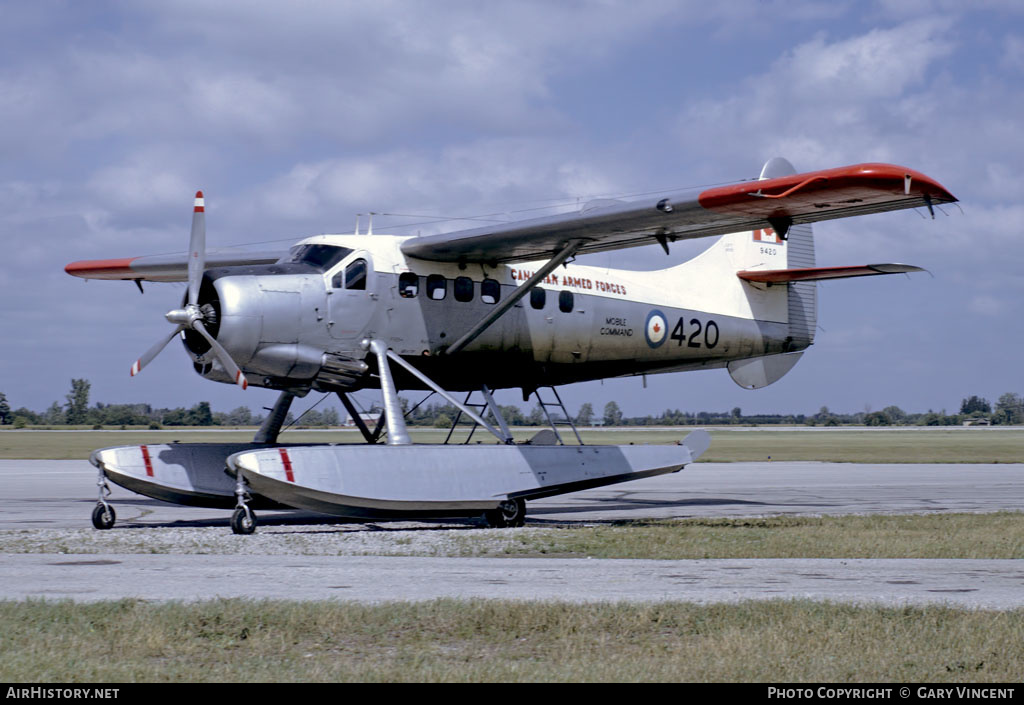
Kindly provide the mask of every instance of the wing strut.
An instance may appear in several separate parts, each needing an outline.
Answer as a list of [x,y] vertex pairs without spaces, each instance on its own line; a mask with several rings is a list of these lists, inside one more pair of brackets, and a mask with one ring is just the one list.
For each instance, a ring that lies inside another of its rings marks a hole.
[[585,241],[581,239],[574,239],[562,248],[554,257],[523,284],[516,288],[510,296],[499,304],[486,316],[477,323],[464,335],[443,351],[445,355],[455,354],[475,339],[522,298],[556,268],[572,256],[583,245]]
[[[497,430],[466,404],[460,402],[431,379],[404,360],[380,340],[374,340],[369,343],[371,349],[378,357],[378,367],[386,370],[388,358],[425,384],[505,444],[513,444],[513,439],[506,426],[500,422],[504,429],[504,433]],[[387,396],[385,396],[385,407],[389,417],[389,445],[391,431],[390,427],[392,414],[388,409],[387,402]],[[382,390],[384,390],[385,375],[381,373]],[[401,418],[400,406],[397,406],[397,395],[396,403],[398,417]],[[501,419],[500,412],[495,417]],[[390,379],[390,370],[387,375]]]

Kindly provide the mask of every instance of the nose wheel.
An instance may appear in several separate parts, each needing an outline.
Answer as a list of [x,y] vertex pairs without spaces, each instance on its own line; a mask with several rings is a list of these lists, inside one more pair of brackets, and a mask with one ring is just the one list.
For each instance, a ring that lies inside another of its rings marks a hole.
[[99,502],[94,508],[92,515],[92,523],[95,528],[99,530],[107,530],[114,526],[116,519],[116,512],[112,506],[104,502]]
[[233,533],[240,535],[246,535],[254,533],[256,528],[257,523],[255,514],[248,507],[244,505],[235,509],[232,515],[230,523]]
[[492,528],[501,528],[520,527],[524,525],[526,512],[525,500],[520,498],[503,501],[496,509],[485,511],[483,517],[488,526]]
[[236,477],[236,486],[235,491],[237,503],[231,518],[230,523],[233,533],[237,535],[248,535],[254,533],[257,525],[256,517],[253,511],[248,507],[247,502],[251,499],[247,485],[240,471]]
[[116,513],[114,509],[105,499],[112,493],[106,481],[105,475],[102,469],[100,469],[97,480],[98,494],[98,502],[93,511],[91,517],[94,528],[101,530],[108,530],[114,526],[116,519]]

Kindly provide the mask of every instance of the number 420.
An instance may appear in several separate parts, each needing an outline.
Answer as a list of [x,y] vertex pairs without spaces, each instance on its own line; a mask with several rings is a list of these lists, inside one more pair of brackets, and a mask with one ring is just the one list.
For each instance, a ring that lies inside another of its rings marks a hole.
[[719,338],[719,328],[713,320],[709,320],[706,325],[702,325],[701,321],[696,318],[689,320],[690,332],[687,337],[684,318],[680,317],[670,336],[671,339],[677,341],[677,346],[683,346],[685,341],[686,347],[697,348],[704,347],[711,349],[717,345]]

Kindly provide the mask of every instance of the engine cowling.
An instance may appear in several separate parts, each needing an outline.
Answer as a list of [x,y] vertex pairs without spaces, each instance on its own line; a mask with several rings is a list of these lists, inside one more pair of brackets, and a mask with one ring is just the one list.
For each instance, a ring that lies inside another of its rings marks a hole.
[[[268,265],[257,267],[233,267],[210,270],[204,274],[198,302],[207,319],[207,330],[228,352],[255,385],[277,387],[311,384],[324,364],[323,312],[326,308],[326,293],[321,275],[304,271],[294,272],[286,265]],[[185,347],[193,357],[196,370],[205,377],[219,381],[230,381],[211,353],[209,343],[194,331],[186,331],[183,335]]]

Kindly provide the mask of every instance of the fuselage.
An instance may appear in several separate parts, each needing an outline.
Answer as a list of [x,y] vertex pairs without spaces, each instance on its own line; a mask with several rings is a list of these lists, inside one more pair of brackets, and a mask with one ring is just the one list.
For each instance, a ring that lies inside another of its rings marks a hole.
[[[545,263],[456,265],[404,257],[399,245],[408,238],[383,235],[321,235],[301,240],[279,264],[207,270],[203,286],[205,300],[217,307],[215,336],[242,368],[251,384],[275,388],[309,387],[330,391],[376,385],[373,356],[367,353],[364,341],[377,338],[436,381],[451,390],[521,387],[525,389],[616,376],[722,367],[731,361],[806,348],[791,336],[785,294],[740,282],[724,267],[674,268],[649,273],[570,264],[559,267],[463,349],[449,356],[445,349],[507,298]],[[196,358],[196,370],[210,379],[230,382],[198,340],[186,343]],[[401,388],[419,388],[413,377],[399,377]]]

